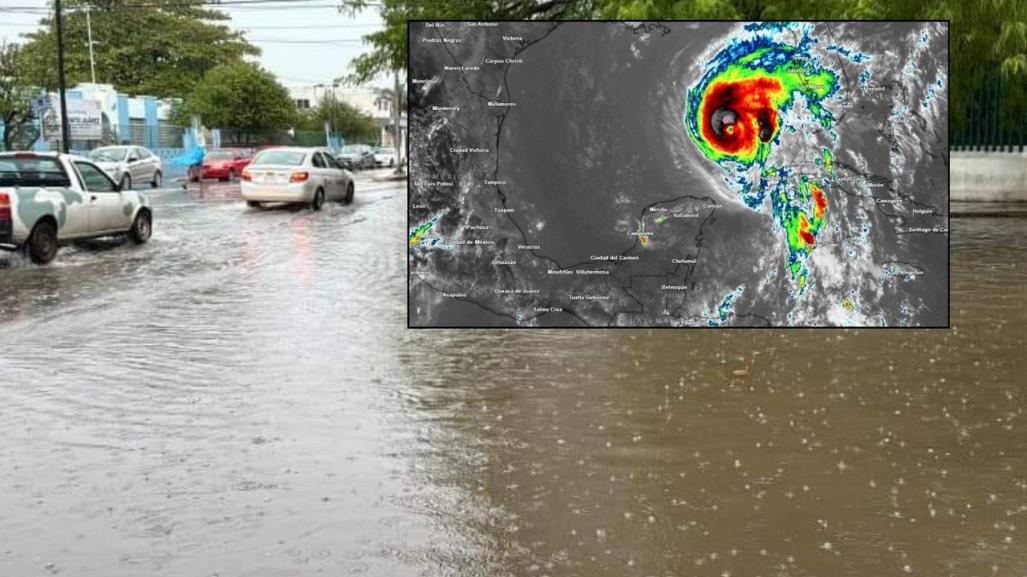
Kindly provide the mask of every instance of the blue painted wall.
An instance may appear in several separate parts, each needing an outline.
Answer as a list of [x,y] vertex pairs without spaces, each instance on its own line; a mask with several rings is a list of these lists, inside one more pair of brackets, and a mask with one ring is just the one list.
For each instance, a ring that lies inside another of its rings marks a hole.
[[158,142],[158,117],[157,115],[158,103],[156,98],[152,96],[143,96],[144,106],[144,146],[151,149],[156,147]]
[[118,136],[119,142],[126,143],[130,141],[131,135],[129,111],[128,96],[123,94],[118,94],[117,99],[118,121]]

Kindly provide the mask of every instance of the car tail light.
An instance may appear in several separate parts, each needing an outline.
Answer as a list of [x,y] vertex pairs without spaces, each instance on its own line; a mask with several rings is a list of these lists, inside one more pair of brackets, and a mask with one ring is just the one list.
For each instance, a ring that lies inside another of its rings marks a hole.
[[11,213],[10,198],[7,193],[0,193],[0,220],[11,220]]
[[290,182],[294,183],[303,182],[307,181],[309,177],[309,173],[304,171],[296,171],[291,174],[290,178]]
[[248,169],[244,170],[241,175],[241,179],[248,182],[252,180],[252,176]]

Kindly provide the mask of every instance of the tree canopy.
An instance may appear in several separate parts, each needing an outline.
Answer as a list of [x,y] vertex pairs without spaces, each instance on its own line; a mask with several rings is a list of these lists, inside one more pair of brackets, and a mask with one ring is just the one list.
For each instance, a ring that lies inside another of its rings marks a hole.
[[229,132],[237,143],[247,142],[251,136],[292,127],[297,120],[296,107],[286,88],[280,84],[272,74],[255,64],[246,62],[234,62],[216,67],[208,71],[185,101],[178,112],[180,117],[196,114],[200,115],[205,126],[216,127]]
[[329,96],[324,98],[313,108],[301,113],[300,127],[306,130],[317,131],[322,130],[325,122],[329,123],[333,132],[341,135],[348,141],[364,141],[377,137],[378,127],[374,119],[344,101]]
[[414,19],[651,19],[710,19],[715,18],[748,20],[801,19],[943,19],[951,21],[950,84],[954,126],[959,127],[974,107],[978,92],[988,90],[987,83],[999,77],[1005,79],[1005,115],[1008,122],[1022,121],[1027,81],[1027,3],[1022,0],[816,0],[654,0],[514,0],[506,3],[487,0],[437,1],[433,0],[343,0],[342,7],[350,10],[379,9],[385,24],[384,29],[365,36],[372,49],[358,58],[352,64],[355,78],[364,82],[385,71],[407,68],[407,21]]
[[[191,92],[206,72],[217,66],[239,61],[245,56],[259,54],[259,50],[245,39],[241,32],[232,31],[227,24],[229,16],[223,12],[206,8],[192,0],[65,0],[64,27],[65,66],[68,87],[91,79],[86,13],[88,8],[91,22],[97,82],[113,84],[119,91],[131,94],[146,94],[161,97],[182,97]],[[23,50],[23,75],[34,84],[52,90],[58,86],[56,40],[52,18],[41,19],[42,28],[27,35]]]
[[32,99],[40,92],[28,87],[22,77],[22,54],[19,45],[4,43],[0,45],[0,125],[3,129],[3,150],[10,150],[27,147],[36,136],[35,117],[31,107]]

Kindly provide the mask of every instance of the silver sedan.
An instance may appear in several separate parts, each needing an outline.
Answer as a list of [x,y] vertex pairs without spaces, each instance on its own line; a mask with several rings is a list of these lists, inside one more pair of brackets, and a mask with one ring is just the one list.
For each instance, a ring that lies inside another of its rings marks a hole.
[[128,190],[144,184],[156,188],[161,187],[163,169],[161,159],[145,147],[127,145],[123,146],[108,146],[97,148],[89,153],[89,157],[115,181],[124,190]]
[[325,200],[339,200],[346,203],[352,202],[354,194],[353,174],[343,168],[326,148],[278,147],[261,151],[243,171],[241,177],[241,194],[249,206],[256,207],[264,203],[306,203],[314,210],[320,210]]

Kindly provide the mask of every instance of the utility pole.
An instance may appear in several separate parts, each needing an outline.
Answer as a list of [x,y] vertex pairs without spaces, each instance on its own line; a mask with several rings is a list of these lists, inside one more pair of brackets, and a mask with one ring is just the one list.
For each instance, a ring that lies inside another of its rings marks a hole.
[[91,81],[94,85],[96,83],[95,68],[95,63],[93,45],[94,45],[91,28],[90,7],[88,4],[86,8],[87,32],[88,40],[90,63]]
[[63,35],[62,20],[61,0],[54,0],[56,32],[57,39],[58,55],[59,94],[61,125],[61,139],[63,152],[67,153],[70,152],[70,132],[67,114],[66,97]]
[[403,174],[402,162],[401,137],[401,125],[400,127],[401,118],[400,103],[401,105],[399,74],[399,69],[394,69],[394,88],[393,111],[394,133],[394,143],[396,162],[395,174]]

